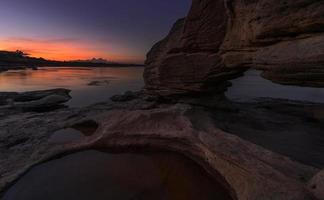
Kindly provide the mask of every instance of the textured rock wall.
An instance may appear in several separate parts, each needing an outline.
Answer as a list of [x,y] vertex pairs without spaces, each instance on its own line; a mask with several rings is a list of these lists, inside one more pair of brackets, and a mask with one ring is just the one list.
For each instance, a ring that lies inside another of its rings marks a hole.
[[247,68],[256,68],[264,71],[262,75],[266,78],[279,83],[320,87],[324,86],[324,72],[323,68],[324,62],[324,2],[316,0],[287,0],[283,1],[267,0],[193,0],[192,6],[187,17],[177,22],[168,36],[163,40],[155,45],[148,54],[146,64],[147,66],[144,75],[148,91],[165,94],[196,92],[204,92],[216,88],[225,81],[240,76]]
[[223,1],[208,0],[202,1],[198,0],[194,0],[190,11],[188,17],[177,22],[167,37],[163,40],[155,45],[148,54],[146,64],[147,66],[144,75],[146,83],[147,89],[162,94],[168,93],[197,92],[208,90],[210,89],[206,83],[213,82],[219,83],[224,81],[236,74],[237,70],[228,69],[222,64],[220,55],[218,50],[222,43],[225,36],[228,16],[227,17],[225,6]]
[[243,65],[254,68],[264,70],[263,76],[268,79],[281,83],[288,84],[315,86],[324,86],[324,67],[324,2],[313,0],[287,0],[283,1],[267,0],[259,0],[249,1],[237,0],[229,3],[231,8],[231,19],[224,42],[221,49],[224,64],[228,67],[235,68]]

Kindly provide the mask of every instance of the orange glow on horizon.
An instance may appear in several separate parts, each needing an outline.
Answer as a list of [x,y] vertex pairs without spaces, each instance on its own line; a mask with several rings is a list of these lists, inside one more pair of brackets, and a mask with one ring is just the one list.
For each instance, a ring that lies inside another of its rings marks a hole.
[[0,39],[0,50],[6,50],[10,51],[21,50],[33,57],[41,57],[50,60],[66,61],[73,60],[84,60],[94,58],[103,58],[113,62],[127,62],[142,63],[143,58],[140,56],[120,55],[107,53],[104,49],[97,48],[93,48],[93,44],[80,43],[80,42],[73,40],[64,39],[60,40],[39,40],[20,38],[14,38],[10,39]]

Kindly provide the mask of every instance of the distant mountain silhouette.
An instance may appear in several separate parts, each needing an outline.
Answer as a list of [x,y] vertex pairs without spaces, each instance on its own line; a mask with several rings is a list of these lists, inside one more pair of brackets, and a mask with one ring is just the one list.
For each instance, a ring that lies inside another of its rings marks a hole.
[[48,60],[41,58],[30,57],[27,53],[26,53],[22,51],[19,50],[15,51],[0,51],[0,71],[8,70],[9,69],[32,68],[40,67],[45,66],[60,66],[93,67],[116,67],[137,66],[141,66],[143,65],[135,64],[125,64],[110,62],[105,59],[101,58],[93,58],[89,60],[62,61]]
[[116,62],[112,62],[102,58],[91,58],[93,59],[83,60],[73,60],[73,62],[86,62],[97,63],[112,64],[116,64]]

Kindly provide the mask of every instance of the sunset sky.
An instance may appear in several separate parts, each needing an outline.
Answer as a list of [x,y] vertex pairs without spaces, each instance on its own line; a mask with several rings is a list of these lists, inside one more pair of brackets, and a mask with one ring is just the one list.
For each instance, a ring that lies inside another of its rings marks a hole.
[[33,56],[56,60],[64,60],[87,59],[94,57],[101,57],[111,61],[122,62],[128,62],[143,63],[146,52],[150,49],[153,44],[165,36],[176,19],[185,16],[190,6],[191,0],[0,0],[0,50],[22,50]]

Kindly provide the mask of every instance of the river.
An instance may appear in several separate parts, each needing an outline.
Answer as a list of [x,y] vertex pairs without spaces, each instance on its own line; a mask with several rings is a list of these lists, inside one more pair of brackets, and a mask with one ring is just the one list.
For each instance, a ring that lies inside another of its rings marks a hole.
[[63,88],[70,89],[72,98],[67,104],[68,106],[77,107],[84,107],[98,102],[109,101],[109,98],[113,95],[124,93],[124,92],[129,90],[134,91],[139,90],[144,86],[144,82],[142,76],[144,68],[142,67],[111,67],[107,68],[89,67],[43,67],[36,70],[29,69],[25,70],[11,70],[6,72],[0,73],[0,92],[20,92],[51,89],[58,88]]

